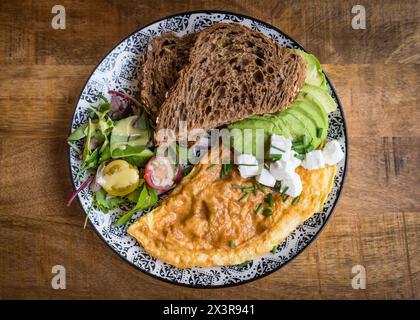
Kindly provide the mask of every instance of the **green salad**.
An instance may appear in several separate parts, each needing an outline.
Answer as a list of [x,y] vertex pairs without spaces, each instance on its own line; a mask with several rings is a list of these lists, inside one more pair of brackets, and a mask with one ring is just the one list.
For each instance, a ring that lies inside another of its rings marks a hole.
[[136,211],[149,208],[156,204],[159,195],[173,188],[182,176],[181,165],[172,163],[166,159],[159,159],[155,157],[155,147],[153,143],[153,125],[139,102],[126,94],[111,90],[109,93],[111,97],[110,102],[104,95],[99,95],[100,103],[97,107],[91,106],[88,110],[88,121],[74,130],[67,139],[68,143],[78,154],[81,160],[81,167],[76,176],[80,179],[84,173],[88,176],[67,202],[68,207],[82,189],[89,188],[93,195],[93,206],[106,213],[115,208],[123,206],[132,206],[132,209],[119,218],[113,225],[120,226],[128,222]]

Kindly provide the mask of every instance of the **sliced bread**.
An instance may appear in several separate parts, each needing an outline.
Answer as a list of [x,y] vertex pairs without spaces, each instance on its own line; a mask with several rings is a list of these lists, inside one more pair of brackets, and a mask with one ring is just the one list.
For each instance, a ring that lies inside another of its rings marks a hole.
[[154,121],[156,119],[160,107],[165,98],[168,91],[175,83],[179,76],[179,72],[185,65],[188,61],[189,57],[189,52],[194,43],[196,35],[194,33],[179,37],[172,32],[168,32],[152,39],[148,45],[143,57],[143,61],[140,73],[140,92],[143,104],[146,110]]
[[[189,62],[181,71],[177,81],[166,99],[160,107],[156,131],[165,128],[174,129],[178,137],[179,120],[186,121],[189,130],[201,128],[207,131],[213,128],[258,114],[272,113],[286,108],[297,96],[304,83],[306,72],[306,66],[300,55],[293,51],[282,47],[264,35],[258,32],[237,24],[216,24],[199,33],[190,52]],[[155,140],[158,144],[163,141]]]

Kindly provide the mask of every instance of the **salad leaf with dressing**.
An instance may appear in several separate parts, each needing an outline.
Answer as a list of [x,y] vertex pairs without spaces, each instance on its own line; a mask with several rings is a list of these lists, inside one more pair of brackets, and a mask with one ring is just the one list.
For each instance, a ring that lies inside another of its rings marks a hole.
[[[152,126],[144,110],[137,108],[140,104],[125,94],[110,90],[111,98],[111,104],[104,95],[99,95],[100,101],[99,106],[89,106],[88,111],[88,121],[77,128],[69,135],[67,142],[79,155],[82,162],[81,167],[77,175],[78,177],[84,173],[88,173],[88,178],[83,184],[83,188],[78,188],[77,193],[89,186],[93,194],[93,206],[105,213],[120,206],[135,205],[128,215],[123,216],[119,224],[124,220],[138,210],[155,204],[157,200],[157,192],[150,187],[145,186],[143,178],[135,190],[126,196],[116,196],[108,194],[100,185],[104,167],[115,159],[121,159],[141,169],[154,154],[151,148],[153,135]],[[71,197],[73,201],[77,192]]]

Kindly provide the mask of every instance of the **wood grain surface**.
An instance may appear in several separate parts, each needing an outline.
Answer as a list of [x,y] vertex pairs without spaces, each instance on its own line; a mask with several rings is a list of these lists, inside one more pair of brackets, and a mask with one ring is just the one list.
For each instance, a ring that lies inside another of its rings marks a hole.
[[[420,299],[420,108],[419,104],[420,42],[420,1],[258,1],[252,0],[220,1],[216,0],[196,1],[173,0],[169,1],[58,1],[65,6],[67,15],[67,30],[51,29],[51,8],[57,1],[0,1],[0,298],[36,299],[124,299],[206,298],[265,299],[377,299]],[[161,282],[142,273],[127,264],[102,242],[91,228],[83,229],[84,215],[78,203],[67,209],[65,203],[72,190],[68,166],[66,138],[77,97],[91,71],[99,60],[123,38],[138,28],[164,16],[184,11],[199,9],[215,9],[232,11],[256,17],[282,29],[319,57],[335,86],[343,104],[349,132],[349,169],[343,194],[334,215],[317,240],[303,253],[279,271],[258,281],[232,288],[206,290],[186,288]],[[51,267],[59,263],[67,269],[67,290],[51,289]],[[353,4],[364,4],[367,15],[367,30],[353,30],[351,26]],[[358,264],[365,266],[367,274],[367,289],[355,290],[351,287],[352,267]]]

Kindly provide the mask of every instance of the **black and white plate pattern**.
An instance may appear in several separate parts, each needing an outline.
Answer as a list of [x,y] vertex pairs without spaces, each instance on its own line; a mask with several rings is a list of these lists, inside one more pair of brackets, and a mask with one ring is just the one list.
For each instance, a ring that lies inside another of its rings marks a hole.
[[[328,82],[332,95],[339,105],[338,109],[329,115],[329,124],[328,139],[337,139],[346,155],[345,159],[338,165],[338,173],[335,178],[334,186],[321,212],[317,213],[294,231],[290,236],[279,245],[277,253],[273,254],[269,253],[254,260],[247,266],[240,268],[234,266],[205,268],[178,269],[148,255],[142,247],[130,236],[126,232],[126,227],[116,227],[110,226],[126,208],[121,208],[105,214],[92,208],[92,194],[87,190],[83,190],[78,196],[82,207],[86,214],[90,212],[88,219],[93,227],[104,241],[119,255],[140,270],[162,280],[178,284],[196,287],[215,287],[235,285],[257,279],[278,269],[299,254],[318,234],[331,214],[337,202],[343,183],[346,169],[347,155],[347,137],[342,108],[329,79]],[[73,130],[87,121],[87,106],[99,104],[98,93],[102,93],[109,98],[107,91],[111,89],[118,90],[134,96],[138,91],[138,84],[137,75],[141,53],[146,47],[150,39],[167,31],[172,31],[180,35],[201,30],[215,23],[239,23],[261,32],[286,47],[293,48],[302,48],[297,42],[276,28],[255,19],[236,14],[225,12],[190,12],[176,15],[160,20],[133,33],[116,46],[97,66],[86,83],[79,97],[72,121],[71,128]],[[77,179],[76,176],[81,164],[76,153],[71,148],[70,153],[70,166],[73,183],[75,188],[79,187],[80,183],[85,178]],[[134,214],[130,224],[143,215],[147,211]]]

